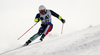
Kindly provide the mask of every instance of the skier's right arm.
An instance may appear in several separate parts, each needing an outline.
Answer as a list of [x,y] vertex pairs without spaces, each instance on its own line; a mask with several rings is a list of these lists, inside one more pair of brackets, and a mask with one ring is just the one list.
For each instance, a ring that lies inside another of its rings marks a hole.
[[40,20],[40,14],[37,14],[34,20],[35,22],[39,22]]

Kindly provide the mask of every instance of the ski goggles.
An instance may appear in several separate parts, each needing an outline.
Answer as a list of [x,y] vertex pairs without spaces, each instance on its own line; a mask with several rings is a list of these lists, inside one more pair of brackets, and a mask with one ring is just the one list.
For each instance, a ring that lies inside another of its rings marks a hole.
[[46,12],[45,11],[45,9],[41,10],[40,9],[40,13]]

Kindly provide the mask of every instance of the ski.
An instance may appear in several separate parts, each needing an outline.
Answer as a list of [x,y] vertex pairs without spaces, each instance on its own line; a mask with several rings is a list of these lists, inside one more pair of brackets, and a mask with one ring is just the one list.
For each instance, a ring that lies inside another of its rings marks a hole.
[[22,46],[22,47],[27,46],[31,45],[40,43],[41,42],[43,41],[38,41],[32,44],[28,44],[28,45],[26,43],[23,45]]

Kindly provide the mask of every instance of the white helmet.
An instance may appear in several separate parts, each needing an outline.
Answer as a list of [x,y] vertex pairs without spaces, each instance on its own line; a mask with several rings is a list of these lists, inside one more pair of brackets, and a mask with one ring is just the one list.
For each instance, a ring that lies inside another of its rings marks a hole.
[[46,9],[42,4],[39,8],[39,12],[41,10],[45,10],[43,9],[47,10]]

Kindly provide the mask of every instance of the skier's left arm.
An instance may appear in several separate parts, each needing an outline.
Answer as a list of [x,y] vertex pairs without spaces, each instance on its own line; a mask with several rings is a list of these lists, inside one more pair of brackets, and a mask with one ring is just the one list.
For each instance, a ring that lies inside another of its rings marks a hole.
[[51,10],[50,9],[51,14],[57,18],[63,22],[61,23],[65,23],[65,21],[60,15],[55,12]]

